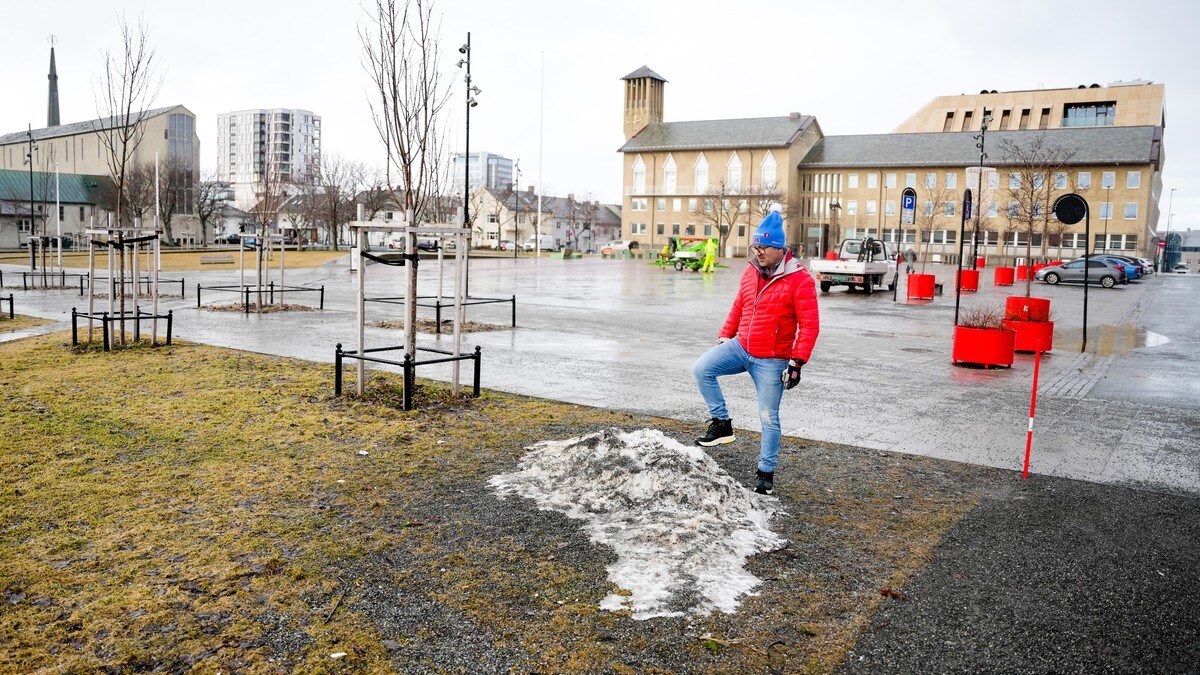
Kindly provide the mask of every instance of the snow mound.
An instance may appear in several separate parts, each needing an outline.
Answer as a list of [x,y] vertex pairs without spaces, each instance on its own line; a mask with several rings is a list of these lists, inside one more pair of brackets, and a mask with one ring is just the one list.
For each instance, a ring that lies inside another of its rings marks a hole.
[[744,569],[747,556],[781,547],[785,541],[768,528],[768,520],[779,511],[777,500],[742,487],[699,447],[686,446],[652,429],[628,432],[612,429],[595,434],[561,441],[545,441],[530,447],[514,472],[493,477],[489,483],[502,495],[515,494],[532,499],[541,507],[581,520],[592,541],[612,547],[619,559],[607,568],[609,578],[623,593],[611,593],[599,604],[604,610],[631,610],[635,620],[661,616],[704,615],[713,611],[734,612],[741,596],[750,593],[761,581]]

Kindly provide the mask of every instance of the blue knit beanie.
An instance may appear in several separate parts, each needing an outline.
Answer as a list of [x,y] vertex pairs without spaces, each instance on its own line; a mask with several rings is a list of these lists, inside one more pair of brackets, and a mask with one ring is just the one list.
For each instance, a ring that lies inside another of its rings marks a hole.
[[752,245],[779,248],[786,248],[782,217],[780,213],[782,207],[778,204],[773,204],[769,214],[765,217],[757,228],[752,239]]

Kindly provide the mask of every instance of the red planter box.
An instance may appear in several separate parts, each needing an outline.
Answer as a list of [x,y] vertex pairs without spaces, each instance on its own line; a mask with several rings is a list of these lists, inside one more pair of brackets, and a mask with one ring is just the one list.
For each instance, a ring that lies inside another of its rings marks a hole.
[[1021,265],[1016,267],[1016,280],[1027,280],[1029,277],[1029,266],[1025,265]]
[[1026,321],[1006,319],[1001,322],[1005,328],[1015,332],[1014,351],[1031,353],[1038,352],[1046,352],[1052,350],[1053,340],[1054,322],[1046,321]]
[[998,267],[994,269],[994,284],[997,286],[1012,286],[1014,283],[1015,269],[1011,267]]
[[1046,267],[1049,266],[1047,263],[1038,263],[1033,265],[1032,272],[1036,275],[1037,272]]
[[986,260],[983,256],[979,256],[975,259],[977,264],[975,265],[976,269],[981,269],[986,267]]
[[827,251],[825,255],[825,260],[837,260],[838,256],[836,252],[832,251]]
[[935,275],[929,274],[909,274],[907,278],[907,298],[933,299],[935,290]]
[[965,292],[977,292],[979,284],[979,270],[972,270],[964,269],[956,273],[956,280],[960,291]]
[[1005,319],[1019,321],[1044,322],[1049,320],[1050,308],[1050,300],[1045,298],[1016,296],[1006,298]]
[[1015,340],[1016,334],[1013,330],[1002,330],[964,327],[955,327],[951,361],[955,364],[966,363],[982,365],[986,367],[995,366],[1011,367],[1014,359]]

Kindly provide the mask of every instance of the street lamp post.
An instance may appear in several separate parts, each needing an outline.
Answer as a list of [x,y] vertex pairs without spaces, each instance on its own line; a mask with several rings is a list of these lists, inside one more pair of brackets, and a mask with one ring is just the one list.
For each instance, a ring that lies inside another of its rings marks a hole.
[[1168,260],[1169,242],[1173,213],[1173,196],[1177,188],[1172,188],[1170,191],[1168,214],[1168,224],[1166,236],[1164,240],[1164,244],[1162,260],[1162,268],[1164,269],[1168,268]]
[[519,158],[514,164],[514,201],[515,205],[514,226],[513,253],[514,260],[517,260],[517,250],[519,243],[519,208],[520,200],[519,179],[520,175],[519,164]]
[[27,133],[28,135],[28,149],[25,161],[29,166],[30,205],[29,224],[29,230],[30,234],[27,238],[30,252],[30,259],[31,271],[37,269],[36,262],[36,255],[33,242],[35,233],[34,220],[35,216],[34,199],[34,179],[33,175],[34,163],[33,156],[36,149],[33,140],[31,125],[29,125]]
[[469,203],[470,197],[470,187],[469,183],[470,173],[469,165],[470,147],[470,113],[472,108],[478,105],[475,95],[481,93],[480,89],[472,84],[471,69],[471,49],[470,32],[467,32],[467,42],[460,47],[459,52],[465,56],[457,63],[460,68],[465,66],[465,81],[466,85],[465,94],[465,140],[464,163],[464,179],[463,200],[464,216],[463,227],[470,227]]
[[985,150],[986,132],[992,119],[991,114],[985,114],[981,120],[980,134],[972,137],[977,141],[976,145],[980,152],[978,183],[978,205],[975,210],[973,241],[971,268],[973,270],[977,269],[980,220],[984,202],[983,197],[984,193],[983,186],[984,176],[983,172],[984,162],[987,157]]

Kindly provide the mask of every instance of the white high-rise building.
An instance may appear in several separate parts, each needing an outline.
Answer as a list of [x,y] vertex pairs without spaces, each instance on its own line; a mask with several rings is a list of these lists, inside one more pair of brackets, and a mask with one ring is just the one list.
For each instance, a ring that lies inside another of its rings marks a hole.
[[264,174],[269,167],[271,180],[285,183],[300,180],[316,173],[320,162],[321,118],[310,111],[295,109],[257,109],[237,111],[218,115],[218,179],[232,183],[240,204],[254,198],[254,186],[262,182]]
[[513,179],[513,160],[506,157],[484,151],[470,152],[468,168],[464,171],[464,157],[462,153],[452,153],[451,188],[453,193],[461,194],[466,171],[470,172],[470,192],[473,193],[482,187],[497,190],[508,189]]

